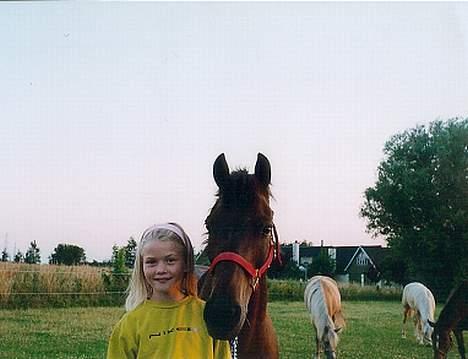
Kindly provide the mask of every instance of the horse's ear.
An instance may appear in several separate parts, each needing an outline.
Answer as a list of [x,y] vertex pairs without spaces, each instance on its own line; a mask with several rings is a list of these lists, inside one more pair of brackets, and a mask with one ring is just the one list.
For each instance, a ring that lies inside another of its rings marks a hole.
[[257,157],[257,161],[255,167],[255,175],[256,177],[262,185],[266,187],[270,184],[271,178],[271,168],[270,164],[268,160],[263,154],[259,153],[258,153]]
[[435,323],[431,321],[428,319],[427,321],[430,326],[434,328],[435,327]]
[[225,157],[224,153],[221,153],[216,159],[213,166],[213,175],[216,183],[220,189],[223,189],[230,172],[229,173],[229,168],[227,163]]

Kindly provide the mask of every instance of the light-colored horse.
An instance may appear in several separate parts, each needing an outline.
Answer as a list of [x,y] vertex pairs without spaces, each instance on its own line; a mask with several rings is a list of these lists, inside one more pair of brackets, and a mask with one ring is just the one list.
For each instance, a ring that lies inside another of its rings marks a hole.
[[319,358],[323,348],[323,350],[327,359],[332,359],[336,358],[336,350],[338,342],[338,334],[345,325],[345,321],[341,309],[341,297],[336,282],[331,278],[324,276],[314,276],[308,282],[305,289],[304,296],[305,304],[309,312],[311,320],[316,332],[316,358]]
[[417,282],[408,283],[404,288],[402,298],[402,303],[404,310],[403,316],[404,314],[402,329],[402,337],[406,337],[406,331],[405,324],[408,317],[414,317],[415,329],[415,335],[418,343],[422,344],[426,343],[431,345],[431,337],[433,330],[429,323],[434,321],[435,303],[434,297],[430,290],[422,284]]

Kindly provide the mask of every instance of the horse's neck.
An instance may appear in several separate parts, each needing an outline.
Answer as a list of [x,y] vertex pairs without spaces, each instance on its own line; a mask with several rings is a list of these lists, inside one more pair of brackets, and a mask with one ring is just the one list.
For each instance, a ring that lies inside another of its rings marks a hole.
[[266,280],[264,277],[259,284],[249,303],[247,319],[239,335],[239,358],[278,358],[278,349],[276,335],[271,320],[267,314],[267,285]]
[[456,325],[459,319],[465,317],[467,314],[467,307],[463,304],[466,299],[463,297],[463,293],[461,291],[457,291],[452,294],[443,309],[439,316],[437,324],[440,328],[444,328],[448,330],[453,329]]

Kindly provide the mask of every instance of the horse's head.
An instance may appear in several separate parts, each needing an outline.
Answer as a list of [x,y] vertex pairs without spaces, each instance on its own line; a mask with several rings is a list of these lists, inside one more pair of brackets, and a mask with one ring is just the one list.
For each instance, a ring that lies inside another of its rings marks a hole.
[[435,323],[428,321],[428,322],[433,329],[431,337],[432,341],[432,347],[434,354],[434,359],[445,359],[447,356],[450,349],[452,345],[452,339],[450,335],[450,330],[441,330]]
[[428,345],[432,345],[432,340],[433,328],[430,324],[429,319],[428,321],[423,323],[423,339],[424,343]]
[[336,351],[339,339],[338,334],[340,332],[341,328],[336,328],[338,329],[330,328],[328,325],[324,327],[324,330],[322,338],[322,343],[324,348],[324,352],[327,359],[336,359]]
[[213,169],[214,178],[219,190],[217,194],[218,198],[207,218],[205,223],[208,231],[208,237],[206,250],[211,264],[206,282],[210,283],[208,288],[202,288],[202,297],[207,299],[204,316],[210,336],[221,339],[231,339],[237,335],[243,326],[247,316],[248,308],[251,297],[256,292],[263,296],[266,304],[266,282],[262,278],[272,260],[275,249],[272,244],[273,240],[273,212],[269,206],[271,169],[268,159],[259,152],[255,168],[255,174],[250,174],[244,169],[230,172],[223,153],[216,159]]

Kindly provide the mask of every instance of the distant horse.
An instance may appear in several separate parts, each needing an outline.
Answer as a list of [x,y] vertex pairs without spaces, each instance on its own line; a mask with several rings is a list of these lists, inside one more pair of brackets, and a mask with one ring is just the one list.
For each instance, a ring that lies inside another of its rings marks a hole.
[[421,283],[413,282],[406,285],[403,290],[402,299],[402,303],[404,310],[403,314],[402,337],[406,337],[405,323],[406,323],[408,317],[414,317],[415,327],[415,335],[418,343],[422,344],[426,343],[431,344],[431,337],[433,330],[428,321],[434,321],[435,303],[434,297],[431,291]]
[[253,175],[242,169],[230,173],[224,154],[219,155],[213,166],[213,175],[219,189],[218,197],[205,222],[208,232],[206,251],[211,264],[206,274],[200,279],[199,286],[200,296],[207,301],[204,312],[204,317],[210,335],[218,339],[228,339],[237,343],[236,354],[240,358],[278,358],[278,343],[271,319],[267,313],[267,285],[266,272],[274,259],[280,261],[278,237],[273,222],[273,212],[269,205],[271,169],[268,159],[259,152]]
[[452,340],[450,333],[452,330],[455,335],[457,342],[458,350],[462,359],[465,359],[465,353],[463,337],[463,331],[468,329],[468,280],[464,280],[459,286],[452,291],[448,298],[446,303],[443,308],[436,323],[430,322],[434,329],[432,336],[432,345],[434,353],[434,359],[443,359],[447,357],[447,354],[452,345]]
[[316,332],[316,358],[319,358],[323,348],[327,359],[332,359],[336,358],[336,350],[338,342],[338,334],[345,325],[345,321],[341,309],[341,297],[336,282],[331,278],[324,276],[314,276],[308,282],[305,289],[304,296],[305,304],[310,314],[311,320]]

